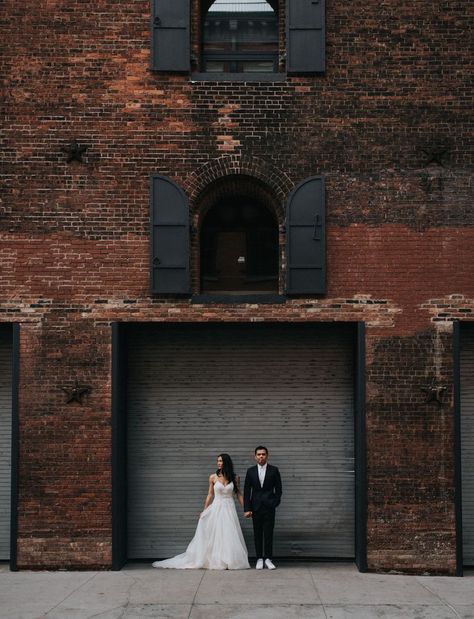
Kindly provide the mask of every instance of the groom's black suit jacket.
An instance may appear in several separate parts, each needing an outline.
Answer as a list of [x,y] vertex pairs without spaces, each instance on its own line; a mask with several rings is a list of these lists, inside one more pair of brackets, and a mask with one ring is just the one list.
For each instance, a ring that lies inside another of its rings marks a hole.
[[277,467],[267,464],[266,472],[263,487],[261,486],[258,471],[257,465],[249,468],[246,475],[244,487],[244,511],[251,511],[256,512],[261,509],[274,509],[280,504],[282,493],[282,486],[280,474]]

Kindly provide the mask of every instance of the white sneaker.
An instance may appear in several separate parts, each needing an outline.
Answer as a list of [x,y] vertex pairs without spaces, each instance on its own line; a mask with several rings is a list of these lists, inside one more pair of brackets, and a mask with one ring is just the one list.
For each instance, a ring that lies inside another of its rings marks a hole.
[[270,559],[266,559],[265,561],[265,565],[268,569],[272,570],[276,569],[276,567]]
[[256,569],[259,570],[263,569],[264,565],[264,562],[262,558],[258,559],[256,565]]

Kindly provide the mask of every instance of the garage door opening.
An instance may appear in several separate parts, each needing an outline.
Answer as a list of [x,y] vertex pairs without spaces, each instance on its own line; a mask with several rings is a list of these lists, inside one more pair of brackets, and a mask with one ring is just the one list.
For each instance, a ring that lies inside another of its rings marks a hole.
[[[115,392],[116,412],[122,405],[122,431],[116,431],[116,454],[125,449],[127,459],[115,457],[115,548],[121,547],[121,561],[160,559],[183,552],[193,535],[207,490],[208,475],[214,471],[216,455],[223,451],[231,454],[238,474],[243,478],[248,467],[254,465],[253,452],[256,445],[265,443],[270,451],[270,461],[280,468],[284,492],[275,530],[274,553],[277,558],[314,559],[353,559],[356,553],[355,441],[355,366],[356,330],[352,324],[297,325],[293,324],[214,324],[129,325],[121,337],[121,348],[126,351],[120,363],[125,380]],[[250,557],[254,555],[251,523],[240,517]],[[115,565],[117,570],[120,562],[117,549]]]
[[15,561],[15,548],[12,548],[12,541],[15,525],[15,521],[12,528],[12,515],[15,511],[12,507],[12,490],[15,486],[12,482],[12,474],[17,474],[14,470],[15,455],[12,448],[13,444],[12,437],[15,423],[13,419],[14,399],[13,395],[14,375],[14,366],[13,359],[14,343],[13,336],[15,328],[9,324],[0,325],[0,561]]
[[463,325],[460,330],[460,426],[461,476],[462,484],[461,488],[462,504],[462,562],[465,567],[474,567],[474,561],[474,324]]

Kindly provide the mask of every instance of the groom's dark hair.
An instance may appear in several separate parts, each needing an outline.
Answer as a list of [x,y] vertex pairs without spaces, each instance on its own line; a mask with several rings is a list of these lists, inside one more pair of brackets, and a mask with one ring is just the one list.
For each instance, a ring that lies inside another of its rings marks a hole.
[[255,448],[255,453],[256,455],[257,451],[261,450],[265,450],[268,456],[268,449],[264,446],[260,445]]

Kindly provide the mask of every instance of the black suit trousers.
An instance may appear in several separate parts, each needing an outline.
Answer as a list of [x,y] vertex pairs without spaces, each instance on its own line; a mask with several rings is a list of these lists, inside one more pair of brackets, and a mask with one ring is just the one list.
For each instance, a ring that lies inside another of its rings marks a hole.
[[263,558],[273,559],[273,535],[275,520],[275,509],[268,509],[262,508],[252,514],[253,526],[256,555],[256,559]]

